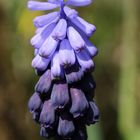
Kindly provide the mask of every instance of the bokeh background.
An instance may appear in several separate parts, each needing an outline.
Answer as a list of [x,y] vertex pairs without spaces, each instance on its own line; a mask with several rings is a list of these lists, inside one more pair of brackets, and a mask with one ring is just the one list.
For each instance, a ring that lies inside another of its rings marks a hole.
[[[100,109],[101,115],[99,123],[93,126],[87,127],[89,136],[88,140],[140,140],[140,65],[140,0],[95,0],[95,2],[90,6],[83,8],[77,8],[81,17],[96,25],[97,29],[96,33],[90,38],[92,40],[99,50],[99,55],[94,60],[96,63],[96,68],[93,74],[97,83],[96,96],[97,103]],[[33,49],[29,44],[30,39],[33,35],[35,30],[32,23],[32,20],[35,16],[43,14],[42,12],[30,12],[26,7],[27,0],[0,0],[0,140],[42,140],[39,136],[39,127],[33,122],[30,114],[27,108],[27,103],[29,98],[33,92],[35,84],[38,78],[35,74],[30,64],[33,57]]]

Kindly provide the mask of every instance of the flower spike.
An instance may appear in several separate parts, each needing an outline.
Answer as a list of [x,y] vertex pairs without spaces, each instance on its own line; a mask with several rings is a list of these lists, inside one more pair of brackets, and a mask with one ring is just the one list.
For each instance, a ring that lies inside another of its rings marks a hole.
[[91,73],[95,65],[92,59],[92,57],[96,56],[99,50],[89,41],[89,37],[96,31],[96,27],[79,16],[77,11],[68,6],[86,6],[91,4],[93,0],[49,0],[45,2],[40,2],[29,0],[27,6],[31,10],[42,10],[40,11],[49,10],[53,10],[57,8],[58,11],[53,11],[41,16],[36,17],[33,21],[36,31],[30,42],[34,49],[34,57],[32,61],[32,66],[40,77],[35,87],[34,93],[31,97],[28,104],[28,108],[32,115],[34,120],[40,125],[40,134],[42,137],[49,138],[55,136],[57,140],[69,139],[76,140],[87,140],[86,126],[98,122],[99,118],[99,110],[97,106],[93,100],[95,92],[96,85]]

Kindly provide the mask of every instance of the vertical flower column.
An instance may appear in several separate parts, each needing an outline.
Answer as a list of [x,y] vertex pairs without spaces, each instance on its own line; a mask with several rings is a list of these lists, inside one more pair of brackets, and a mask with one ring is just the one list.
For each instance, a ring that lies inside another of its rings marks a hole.
[[98,108],[93,100],[95,87],[95,83],[91,73],[94,68],[94,63],[92,59],[98,52],[97,48],[88,40],[91,35],[95,32],[96,28],[95,26],[89,23],[80,17],[79,16],[77,11],[67,6],[85,6],[91,4],[92,0],[69,0],[65,1],[61,0],[48,0],[48,2],[39,2],[30,0],[28,3],[28,8],[31,10],[52,10],[59,7],[59,11],[52,12],[45,15],[36,17],[33,22],[35,27],[37,28],[35,34],[31,40],[31,44],[34,48],[34,58],[32,62],[32,66],[40,77],[35,87],[34,93],[30,99],[28,105],[29,109],[33,116],[33,118],[40,126],[40,135],[47,138],[53,136],[60,140],[64,139],[83,140],[87,139],[86,129],[86,125],[94,124],[98,121],[99,117],[99,112]]

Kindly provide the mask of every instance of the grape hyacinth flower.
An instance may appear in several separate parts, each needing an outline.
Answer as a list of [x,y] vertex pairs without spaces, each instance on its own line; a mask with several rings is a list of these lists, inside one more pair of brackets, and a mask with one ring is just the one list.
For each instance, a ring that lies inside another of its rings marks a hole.
[[28,106],[33,118],[40,126],[40,135],[46,138],[54,136],[59,140],[67,139],[78,140],[87,140],[86,125],[95,124],[99,119],[99,110],[93,98],[96,85],[91,73],[95,66],[92,58],[97,55],[98,51],[96,47],[89,41],[89,37],[96,31],[96,27],[83,19],[79,16],[77,11],[69,7],[72,6],[86,6],[92,3],[92,0],[49,0],[45,2],[41,2],[29,0],[27,5],[30,10],[42,10],[40,11],[59,9],[58,11],[54,11],[44,15],[36,17],[33,21],[34,25],[36,29],[35,35],[31,38],[31,44],[34,48],[34,58],[32,62],[32,66],[35,70],[36,74],[40,76],[39,80],[35,86],[35,90],[29,101]]

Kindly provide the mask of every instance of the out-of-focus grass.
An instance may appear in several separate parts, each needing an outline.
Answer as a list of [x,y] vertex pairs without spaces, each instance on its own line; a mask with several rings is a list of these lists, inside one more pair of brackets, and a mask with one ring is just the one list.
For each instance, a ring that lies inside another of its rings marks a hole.
[[136,98],[137,86],[136,82],[138,78],[138,59],[139,61],[137,54],[138,41],[137,36],[138,22],[137,11],[136,6],[137,8],[137,3],[133,0],[124,0],[122,1],[123,9],[123,23],[122,42],[122,50],[120,78],[120,83],[119,102],[118,114],[119,116],[119,127],[120,131],[123,136],[124,140],[139,140],[140,138],[140,127],[138,124],[138,120],[136,120],[138,112],[137,113]]

